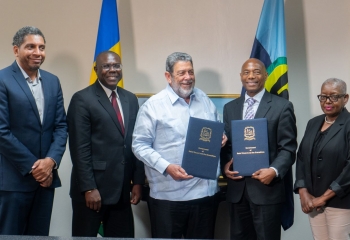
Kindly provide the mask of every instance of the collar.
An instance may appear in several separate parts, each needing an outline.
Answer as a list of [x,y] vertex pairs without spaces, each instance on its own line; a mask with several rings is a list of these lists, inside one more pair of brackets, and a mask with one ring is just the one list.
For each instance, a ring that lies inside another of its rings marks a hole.
[[36,84],[38,83],[38,80],[41,80],[41,77],[39,69],[38,68],[37,75],[37,76],[35,80],[31,80],[27,73],[24,71],[18,63],[16,60],[16,63],[21,71],[23,75],[26,80],[27,81],[31,83]]
[[[181,98],[181,97],[176,94],[170,85],[171,84],[167,84],[166,91],[169,97],[172,104],[174,104],[177,100]],[[195,96],[195,88],[193,88],[193,90],[190,96],[190,101],[192,101],[192,100]]]
[[258,102],[260,103],[263,96],[266,90],[265,89],[264,87],[263,90],[262,90],[254,96],[252,97],[250,97],[247,93],[246,91],[245,96],[245,101],[244,101],[245,103],[248,98],[253,98]]
[[[112,89],[111,91],[110,89],[105,87],[100,81],[99,79],[98,81],[99,83],[105,92],[108,98],[110,98],[112,93]],[[115,90],[113,90],[116,94],[117,98],[119,99],[118,91],[116,90],[118,89],[116,86]]]

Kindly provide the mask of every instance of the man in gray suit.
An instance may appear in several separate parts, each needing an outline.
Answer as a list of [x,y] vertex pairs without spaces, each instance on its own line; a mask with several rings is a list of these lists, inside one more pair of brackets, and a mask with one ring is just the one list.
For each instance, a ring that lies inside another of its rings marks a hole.
[[[221,164],[224,174],[228,179],[227,201],[231,203],[231,223],[230,227],[231,239],[240,239],[244,240],[257,239],[264,239],[269,240],[280,239],[281,229],[280,223],[282,203],[285,201],[285,191],[283,179],[287,172],[291,167],[295,160],[295,153],[297,146],[296,137],[297,133],[296,126],[296,121],[292,103],[285,99],[271,94],[265,90],[264,85],[267,78],[267,73],[264,64],[258,59],[251,58],[243,64],[240,75],[243,87],[246,89],[246,94],[228,103],[224,107],[224,115],[225,131],[228,137],[228,141],[225,148],[221,151]],[[230,170],[232,164],[231,135],[231,121],[234,120],[250,119],[251,118],[266,118],[268,122],[268,133],[269,157],[270,167],[258,170],[250,177],[243,177],[239,175],[239,172]],[[252,102],[251,106],[248,102]]]

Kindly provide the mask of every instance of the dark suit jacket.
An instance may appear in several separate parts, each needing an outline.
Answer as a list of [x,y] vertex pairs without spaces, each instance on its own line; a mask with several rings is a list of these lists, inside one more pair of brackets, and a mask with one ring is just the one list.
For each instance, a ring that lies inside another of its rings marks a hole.
[[[10,66],[0,70],[0,190],[25,192],[34,191],[39,185],[30,173],[33,162],[46,157],[50,157],[54,159],[59,167],[66,146],[67,134],[66,115],[65,113],[61,88],[58,78],[50,73],[40,69],[41,80],[44,96],[44,114],[43,123],[41,123],[37,107],[32,93],[21,71],[16,62]],[[56,170],[54,168],[53,173],[53,182],[51,188],[62,186]]]
[[337,194],[327,202],[326,206],[338,208],[350,209],[350,150],[350,114],[345,108],[333,124],[322,143],[317,156],[318,160],[315,166],[317,171],[316,180],[312,185],[311,172],[311,159],[315,137],[324,122],[325,116],[324,114],[316,117],[310,120],[307,125],[306,130],[298,151],[296,170],[296,179],[294,187],[295,192],[298,192],[298,188],[307,188],[308,192],[316,197],[320,196],[330,187]]
[[124,117],[125,135],[123,138],[117,117],[111,103],[102,87],[97,80],[94,84],[74,94],[70,103],[67,116],[69,132],[69,144],[71,157],[73,165],[71,180],[70,196],[77,201],[85,201],[84,192],[93,189],[98,189],[100,193],[103,204],[116,204],[122,195],[125,202],[130,202],[130,180],[135,184],[143,184],[145,179],[144,168],[143,163],[138,160],[131,151],[132,134],[139,106],[136,96],[127,90],[118,87],[118,92],[121,102]]
[[[282,203],[285,199],[285,193],[284,184],[282,180],[295,161],[295,153],[297,146],[296,136],[297,134],[295,117],[292,103],[285,99],[271,94],[266,91],[263,96],[254,118],[266,118],[268,122],[268,135],[270,166],[277,169],[279,176],[272,181],[269,185],[263,185],[260,181],[247,177],[240,180],[235,180],[228,179],[227,201],[236,203],[241,199],[245,185],[252,202],[258,205],[264,205]],[[221,167],[223,168],[228,161],[232,158],[231,139],[231,120],[242,120],[244,99],[244,96],[227,103],[224,107],[224,115],[225,131],[228,137],[228,142],[221,152]]]

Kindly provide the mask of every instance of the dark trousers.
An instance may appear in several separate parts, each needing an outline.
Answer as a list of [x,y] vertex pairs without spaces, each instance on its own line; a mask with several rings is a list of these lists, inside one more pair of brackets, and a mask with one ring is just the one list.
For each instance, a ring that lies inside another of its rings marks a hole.
[[230,238],[237,240],[279,240],[281,236],[281,208],[282,204],[262,205],[257,205],[252,202],[245,188],[245,190],[241,200],[237,203],[232,203],[230,213],[231,217],[230,232]]
[[104,236],[107,237],[130,238],[134,238],[134,224],[132,211],[130,203],[124,203],[121,199],[117,204],[113,205],[102,205],[101,210],[97,212],[87,207],[85,202],[80,202],[72,200],[73,215],[72,224],[72,236],[85,236],[96,237],[102,220],[103,224],[104,230]]
[[49,231],[54,195],[54,189],[39,187],[37,190],[30,192],[22,192],[0,191],[0,235],[28,235],[49,236]]
[[216,194],[215,196],[187,201],[171,201],[154,199],[150,197],[148,202],[150,211],[152,234],[152,238],[189,238],[194,239],[198,238],[203,239],[213,239],[214,235],[216,216],[219,202]]

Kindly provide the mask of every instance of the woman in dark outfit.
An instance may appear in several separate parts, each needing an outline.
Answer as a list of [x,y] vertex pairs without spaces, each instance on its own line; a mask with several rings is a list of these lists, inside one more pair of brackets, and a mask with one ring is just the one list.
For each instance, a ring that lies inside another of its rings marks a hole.
[[315,239],[348,239],[350,231],[350,121],[350,114],[345,107],[350,96],[346,93],[346,83],[340,79],[332,78],[327,80],[322,84],[321,93],[318,97],[323,114],[310,120],[307,125],[304,136],[298,150],[296,170],[296,179],[294,187],[294,191],[300,195],[301,206],[304,213],[308,214],[313,235]]

